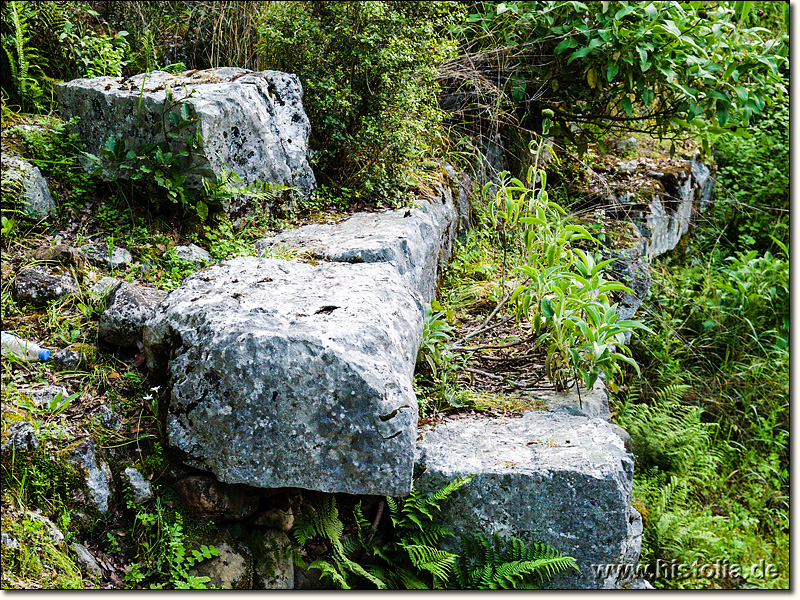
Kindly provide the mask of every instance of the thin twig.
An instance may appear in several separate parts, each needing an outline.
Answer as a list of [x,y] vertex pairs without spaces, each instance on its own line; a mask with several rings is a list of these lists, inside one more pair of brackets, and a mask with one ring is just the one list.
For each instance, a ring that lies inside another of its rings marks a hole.
[[478,369],[468,367],[464,370],[467,372],[480,375],[496,380],[504,381],[504,378],[502,376]]
[[455,345],[450,347],[450,350],[458,352],[464,352],[484,350],[495,349],[504,349],[514,347],[526,343],[527,339],[523,339],[508,344],[498,345],[489,345],[469,347],[455,346]]

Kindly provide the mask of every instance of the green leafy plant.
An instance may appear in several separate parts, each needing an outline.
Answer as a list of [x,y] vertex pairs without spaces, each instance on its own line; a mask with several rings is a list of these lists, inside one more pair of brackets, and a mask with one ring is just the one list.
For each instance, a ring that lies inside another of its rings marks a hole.
[[123,68],[128,64],[126,58],[130,52],[130,47],[127,40],[128,32],[123,30],[118,32],[113,36],[102,33],[98,34],[88,29],[81,29],[70,21],[66,21],[58,35],[58,40],[67,53],[69,62],[77,67],[75,76],[91,78],[102,76],[121,77]]
[[[385,501],[390,510],[392,529],[388,534],[381,534],[365,519],[359,502],[353,510],[352,535],[344,536],[345,526],[340,519],[334,495],[318,493],[297,520],[294,531],[297,541],[304,546],[312,535],[326,540],[330,548],[330,558],[318,558],[307,567],[318,568],[333,585],[345,589],[366,584],[382,589],[440,589],[453,586],[465,589],[534,587],[541,578],[576,566],[573,558],[566,557],[544,544],[533,544],[527,548],[519,539],[511,538],[508,548],[497,534],[493,545],[482,538],[462,538],[463,558],[438,548],[440,542],[453,533],[438,522],[442,502],[473,479],[472,475],[458,478],[429,495],[414,489],[408,497],[396,499],[387,496]],[[356,555],[365,558],[363,564],[355,561]]]
[[[538,166],[543,146],[541,140],[533,151],[535,158],[528,170],[525,183],[504,173],[500,174],[498,183],[487,183],[482,190],[492,222],[500,227],[503,250],[503,271],[505,275],[509,245],[519,248],[521,263],[514,271],[525,279],[517,285],[509,297],[516,306],[520,317],[526,319],[537,336],[537,343],[547,343],[546,373],[559,389],[567,389],[573,382],[581,381],[587,389],[591,389],[602,371],[609,386],[614,386],[613,376],[623,373],[619,364],[627,363],[639,370],[625,343],[625,335],[645,326],[639,321],[618,319],[617,304],[612,302],[612,293],[631,293],[629,288],[604,276],[604,270],[614,259],[596,263],[592,255],[573,245],[579,241],[591,244],[598,243],[584,226],[570,222],[564,209],[549,198],[546,188],[546,172]],[[549,122],[545,120],[544,133],[548,132]]]
[[[363,582],[379,589],[392,588],[419,589],[442,588],[446,583],[457,555],[436,548],[442,537],[453,534],[436,522],[441,502],[473,478],[468,476],[454,480],[436,492],[427,495],[415,489],[407,499],[385,498],[390,510],[393,529],[388,537],[381,536],[364,517],[359,504],[354,509],[356,535],[343,538],[344,526],[339,518],[335,500],[332,495],[318,494],[314,502],[304,510],[295,525],[294,534],[298,542],[303,546],[312,535],[324,538],[330,546],[330,560],[320,557],[307,567],[321,569],[324,577],[339,588],[346,589]],[[356,551],[363,553],[370,561],[362,565],[349,558]]]
[[38,109],[41,105],[42,90],[37,80],[31,73],[42,70],[38,65],[39,57],[35,48],[27,47],[30,40],[30,33],[28,29],[28,22],[31,10],[28,2],[11,0],[3,6],[3,20],[10,22],[11,33],[2,35],[2,44],[8,58],[12,80],[14,87],[13,91],[14,97],[21,104],[23,109]]
[[[451,78],[489,108],[505,103],[510,120],[529,130],[538,130],[538,111],[531,110],[531,101],[543,104],[554,111],[554,133],[572,141],[583,152],[590,142],[601,138],[610,127],[620,131],[645,131],[667,136],[688,128],[701,133],[708,151],[709,134],[740,131],[766,106],[762,88],[777,81],[788,57],[787,28],[779,21],[777,32],[752,24],[752,3],[650,2],[510,2],[477,4],[461,29],[465,50],[458,63],[443,71],[458,74],[460,67],[474,75]],[[495,92],[487,94],[476,82]]]
[[455,45],[446,30],[460,18],[461,8],[456,2],[304,2],[270,3],[263,16],[258,47],[263,62],[273,68],[298,74],[304,86],[304,105],[312,124],[313,163],[332,181],[323,183],[354,190],[356,195],[372,200],[397,199],[408,186],[408,178],[434,143],[442,117],[436,103],[435,64],[454,53]]

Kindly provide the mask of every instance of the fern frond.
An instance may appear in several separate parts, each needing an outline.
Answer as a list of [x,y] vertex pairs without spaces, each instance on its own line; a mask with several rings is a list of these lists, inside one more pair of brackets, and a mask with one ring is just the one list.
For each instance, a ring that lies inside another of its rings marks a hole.
[[435,576],[443,579],[447,579],[457,556],[455,554],[428,546],[422,545],[407,545],[403,547],[408,554],[413,565],[419,569],[429,572]]
[[321,559],[317,559],[309,565],[309,569],[318,568],[321,572],[321,578],[327,578],[341,589],[351,589],[346,580],[333,564]]
[[574,558],[564,555],[544,543],[535,543],[526,548],[522,541],[513,537],[505,542],[496,531],[491,542],[482,536],[470,539],[462,536],[462,547],[464,554],[455,567],[456,583],[464,589],[508,589],[533,588],[537,586],[540,579],[552,577],[555,573],[578,568]]

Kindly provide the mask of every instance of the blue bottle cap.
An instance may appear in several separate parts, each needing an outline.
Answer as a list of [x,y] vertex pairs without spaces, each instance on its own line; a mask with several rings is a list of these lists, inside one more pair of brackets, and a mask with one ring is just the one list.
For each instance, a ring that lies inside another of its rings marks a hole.
[[42,361],[47,361],[49,360],[51,355],[51,351],[48,349],[40,349],[39,354],[39,360]]

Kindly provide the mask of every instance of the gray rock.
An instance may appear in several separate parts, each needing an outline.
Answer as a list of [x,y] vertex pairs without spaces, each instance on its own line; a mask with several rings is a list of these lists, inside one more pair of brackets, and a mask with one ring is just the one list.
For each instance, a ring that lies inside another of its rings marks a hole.
[[81,356],[79,352],[69,349],[60,349],[52,354],[50,362],[51,368],[58,371],[72,371],[77,370],[81,363]]
[[619,161],[616,166],[616,169],[621,172],[632,173],[636,172],[638,165],[638,160],[630,160],[628,161]]
[[10,190],[13,198],[4,198],[4,204],[15,202],[22,207],[23,213],[31,218],[38,219],[42,218],[55,211],[55,204],[50,192],[46,181],[37,166],[21,158],[13,156],[3,152],[0,158],[2,166],[3,191]]
[[186,464],[213,472],[220,481],[270,488],[295,487],[333,492],[398,495],[410,493],[417,420],[417,403],[412,384],[416,355],[421,340],[423,305],[419,293],[411,293],[391,264],[306,263],[245,257],[224,261],[188,278],[161,305],[144,330],[144,343],[150,371],[165,374],[170,393],[166,429],[170,445],[183,452]]
[[65,455],[67,462],[77,468],[83,479],[82,489],[75,490],[76,500],[96,509],[99,513],[104,514],[108,512],[113,496],[113,481],[110,469],[105,461],[97,457],[94,444],[87,438],[67,448]]
[[221,483],[212,477],[200,475],[192,475],[179,480],[174,485],[175,489],[181,496],[185,506],[199,518],[203,519],[236,521],[244,519],[255,513],[259,505],[259,497],[253,493],[254,489],[244,486]]
[[103,242],[82,245],[81,250],[89,262],[96,266],[112,269],[130,265],[133,261],[133,256],[128,250],[117,246],[113,246],[110,252],[107,244]]
[[16,452],[27,452],[32,450],[36,450],[39,446],[39,442],[32,424],[24,421],[20,421],[12,424],[8,427],[5,440],[0,447],[0,451],[4,457]]
[[[543,542],[576,559],[582,573],[561,573],[543,584],[552,589],[597,588],[618,588],[626,581],[614,577],[596,578],[590,565],[604,563],[636,563],[641,545],[642,520],[631,506],[633,456],[626,452],[622,441],[608,421],[559,411],[526,411],[522,418],[504,417],[471,417],[446,420],[431,430],[423,430],[417,445],[419,468],[425,470],[415,486],[428,493],[457,478],[474,472],[476,479],[444,501],[441,522],[457,535],[514,536],[527,543]],[[448,538],[444,548],[458,553],[458,539]]]
[[405,286],[420,293],[425,304],[435,296],[436,286],[448,262],[459,221],[459,216],[452,201],[452,194],[449,187],[442,190],[442,195],[433,201],[421,200],[418,208],[407,208],[379,213],[357,213],[345,221],[332,225],[308,225],[257,241],[256,250],[262,252],[276,244],[304,250],[316,259],[348,263],[385,263],[391,265],[403,278]]
[[612,203],[621,206],[634,206],[629,215],[639,228],[643,239],[640,245],[640,253],[643,258],[649,259],[674,249],[682,237],[688,230],[695,215],[705,209],[714,197],[715,178],[710,170],[696,155],[692,160],[680,161],[677,166],[673,162],[663,165],[657,170],[648,171],[647,175],[652,181],[647,195],[639,198],[627,191],[612,196]]
[[294,573],[294,563],[293,559],[294,547],[288,536],[283,531],[267,530],[258,542],[263,545],[262,551],[258,555],[262,556],[255,564],[255,573],[259,586],[265,589],[294,589],[295,582]]
[[14,536],[6,532],[2,531],[0,534],[0,545],[9,547],[10,548],[19,548],[19,543]]
[[155,306],[167,296],[167,292],[154,288],[146,288],[124,282],[111,289],[106,297],[109,304],[108,308],[101,314],[98,327],[98,337],[107,343],[124,347],[134,346],[141,337],[144,324],[153,313]]
[[210,253],[202,248],[194,244],[190,244],[186,246],[177,246],[172,249],[172,251],[177,257],[196,265],[201,265],[214,262],[214,260]]
[[109,429],[117,431],[121,428],[122,422],[120,418],[110,406],[106,405],[101,405],[95,413],[103,426]]
[[25,386],[16,389],[21,393],[30,397],[36,407],[47,407],[60,393],[62,400],[66,398],[70,395],[68,390],[64,386],[51,385],[37,388]]
[[616,145],[616,151],[623,153],[633,153],[638,151],[638,140],[634,137],[632,137],[627,139],[619,141]]
[[[218,68],[176,75],[158,71],[126,78],[103,77],[74,80],[57,86],[61,114],[66,118],[80,116],[77,129],[89,152],[98,155],[110,134],[132,147],[135,139],[142,143],[158,143],[165,140],[162,122],[166,101],[165,87],[170,87],[177,101],[186,101],[192,118],[198,119],[202,138],[201,148],[182,166],[187,174],[187,185],[192,189],[201,190],[203,177],[215,182],[225,168],[233,168],[246,184],[263,181],[295,187],[301,197],[308,197],[317,187],[308,158],[309,121],[302,107],[302,88],[298,76],[274,71],[253,72],[237,68]],[[237,218],[243,216],[250,208],[251,199],[239,196],[223,203],[224,211]],[[110,179],[126,176],[117,169],[105,168],[102,174]],[[175,152],[185,147],[185,141],[169,141]],[[190,133],[188,128],[178,131],[184,140]]]
[[320,569],[316,568],[308,570],[303,568],[295,564],[294,575],[295,584],[294,589],[303,590],[319,590],[326,589],[325,583],[322,580],[322,573]]
[[[651,278],[648,260],[641,254],[643,246],[641,239],[639,244],[622,250],[604,249],[602,260],[613,258],[617,260],[609,266],[609,278],[617,280],[631,289],[632,293],[625,293],[619,302],[618,310],[619,320],[632,319],[637,312],[639,307],[648,294],[651,284]],[[629,343],[631,334],[625,333],[626,343]]]
[[630,585],[630,589],[635,590],[650,590],[655,589],[653,585],[648,581],[644,579],[639,579],[632,581]]
[[96,363],[98,355],[98,349],[90,344],[80,343],[75,343],[66,348],[58,350],[52,354],[49,364],[52,369],[62,371],[76,370],[80,368],[87,369]]
[[91,301],[96,304],[107,299],[108,295],[118,286],[123,282],[113,277],[102,277],[98,282],[93,285],[89,292]]
[[205,537],[197,544],[213,545],[218,551],[220,555],[203,561],[188,571],[189,575],[200,577],[209,577],[208,586],[220,589],[253,589],[253,557],[246,547],[238,545],[228,533],[219,533]]
[[82,573],[86,576],[97,581],[101,578],[103,574],[100,565],[94,557],[84,545],[74,542],[70,544],[70,546],[74,552],[76,557],[76,563]]
[[145,480],[141,473],[136,469],[132,467],[128,467],[123,471],[122,476],[130,483],[133,493],[133,501],[135,505],[140,505],[148,501],[153,498],[153,492],[149,481]]
[[21,268],[17,273],[13,289],[14,300],[19,303],[29,303],[35,306],[43,306],[49,302],[71,294],[79,293],[79,287],[73,276],[60,267],[41,266],[29,266]]

